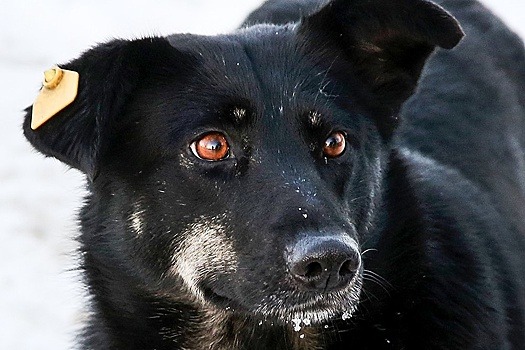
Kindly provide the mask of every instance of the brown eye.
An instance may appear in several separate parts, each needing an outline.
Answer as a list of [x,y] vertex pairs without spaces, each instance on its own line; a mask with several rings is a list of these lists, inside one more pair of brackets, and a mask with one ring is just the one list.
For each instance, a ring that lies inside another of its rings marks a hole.
[[323,152],[326,157],[333,158],[341,156],[344,152],[346,147],[346,143],[345,134],[339,131],[335,131],[325,141],[323,148]]
[[224,135],[218,132],[214,132],[205,135],[191,144],[190,147],[194,154],[199,158],[210,161],[217,161],[222,160],[228,157],[229,153],[229,146],[227,141]]

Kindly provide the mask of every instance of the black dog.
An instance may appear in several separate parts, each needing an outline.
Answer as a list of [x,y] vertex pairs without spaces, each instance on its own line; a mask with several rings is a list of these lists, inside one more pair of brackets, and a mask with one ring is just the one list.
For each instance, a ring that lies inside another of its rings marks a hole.
[[212,37],[185,35],[114,41],[93,48],[62,68],[80,73],[78,97],[36,130],[31,129],[31,107],[24,123],[24,133],[36,149],[86,173],[90,192],[81,214],[81,251],[86,282],[92,297],[92,317],[82,337],[85,349],[523,349],[525,342],[525,58],[523,43],[481,5],[471,0],[450,0],[441,4],[460,21],[467,36],[454,50],[449,51],[461,41],[464,33],[455,19],[439,6],[425,0],[333,0],[324,5],[317,1],[270,1],[248,18],[245,27],[231,34]]

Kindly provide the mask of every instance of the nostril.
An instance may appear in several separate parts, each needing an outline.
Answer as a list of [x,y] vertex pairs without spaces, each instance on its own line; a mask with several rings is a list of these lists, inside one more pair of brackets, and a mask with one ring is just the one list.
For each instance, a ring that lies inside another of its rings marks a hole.
[[322,265],[318,262],[317,261],[313,261],[306,265],[305,270],[304,276],[311,279],[318,277],[323,273],[323,269]]
[[344,277],[353,277],[357,271],[359,267],[359,263],[358,259],[347,259],[341,266],[339,270],[339,276]]

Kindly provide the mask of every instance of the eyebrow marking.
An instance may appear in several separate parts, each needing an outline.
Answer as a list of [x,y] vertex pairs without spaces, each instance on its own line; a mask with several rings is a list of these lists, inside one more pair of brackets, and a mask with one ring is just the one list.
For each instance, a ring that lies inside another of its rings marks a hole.
[[232,110],[232,114],[234,117],[236,122],[240,122],[241,121],[246,117],[247,113],[246,108],[236,107]]
[[311,111],[309,112],[308,113],[308,122],[312,125],[310,126],[316,127],[320,126],[322,122],[322,116],[319,112],[315,111]]

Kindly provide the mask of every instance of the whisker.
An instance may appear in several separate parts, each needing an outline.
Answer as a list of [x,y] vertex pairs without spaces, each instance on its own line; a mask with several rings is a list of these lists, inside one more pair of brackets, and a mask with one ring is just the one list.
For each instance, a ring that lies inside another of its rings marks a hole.
[[[373,282],[378,285],[384,290],[387,295],[390,295],[390,291],[379,281],[375,280],[371,278],[364,278],[367,280],[371,282]],[[374,295],[373,295],[376,300],[380,300]]]
[[359,200],[365,199],[368,197],[366,196],[358,196],[360,197],[356,197],[350,200],[351,203]]
[[394,289],[391,283],[387,280],[381,276],[376,273],[369,270],[364,270],[363,273],[363,279],[366,280],[376,283],[379,286],[389,295],[391,290]]
[[365,250],[362,252],[361,251],[361,256],[363,256],[367,253],[371,251],[375,251],[377,252],[378,250],[374,248],[370,248]]
[[377,273],[370,270],[365,269],[364,272],[365,272],[373,276],[374,276],[381,281],[387,285],[388,287],[393,288],[393,285],[386,279]]

